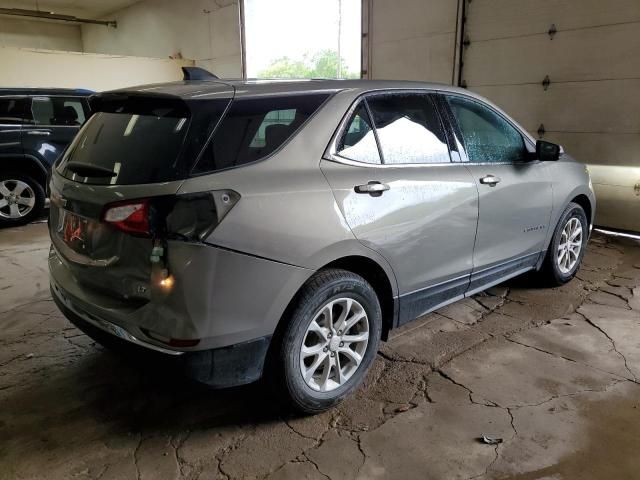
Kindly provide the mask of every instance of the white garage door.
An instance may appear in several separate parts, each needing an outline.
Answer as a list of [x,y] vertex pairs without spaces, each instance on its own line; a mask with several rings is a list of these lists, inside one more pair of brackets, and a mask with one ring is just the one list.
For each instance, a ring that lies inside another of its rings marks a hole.
[[[605,209],[604,196],[596,223],[611,227],[640,230],[640,196],[634,188],[636,183],[640,184],[640,0],[468,0],[466,5],[465,42],[463,57],[462,79],[470,89],[487,97],[506,110],[535,136],[562,144],[569,153],[584,163],[639,167],[629,170],[639,177],[621,187],[624,198],[628,197],[633,208],[624,217],[632,216],[636,219],[621,226]],[[610,180],[600,171],[598,183],[615,183],[615,174]],[[596,185],[596,193],[605,196],[605,190]],[[542,86],[546,77],[549,85]]]

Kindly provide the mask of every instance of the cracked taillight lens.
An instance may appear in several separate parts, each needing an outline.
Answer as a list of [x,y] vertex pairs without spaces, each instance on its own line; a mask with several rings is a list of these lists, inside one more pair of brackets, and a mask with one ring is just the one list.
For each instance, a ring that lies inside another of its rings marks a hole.
[[210,192],[139,199],[106,205],[102,217],[102,221],[123,232],[138,236],[193,241],[203,241],[216,227],[240,199],[240,195],[230,189]]
[[131,202],[123,202],[107,206],[102,217],[102,221],[123,232],[136,235],[146,236],[150,236],[149,209],[149,199],[144,199]]

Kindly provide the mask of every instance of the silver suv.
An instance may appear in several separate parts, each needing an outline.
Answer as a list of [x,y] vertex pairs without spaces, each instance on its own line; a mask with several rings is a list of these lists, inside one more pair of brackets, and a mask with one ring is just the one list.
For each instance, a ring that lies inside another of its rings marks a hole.
[[51,289],[58,306],[73,323],[103,344],[130,344],[176,358],[191,377],[215,387],[245,384],[269,375],[296,409],[314,413],[330,408],[361,383],[377,352],[380,339],[386,339],[391,330],[433,310],[528,271],[537,269],[550,285],[559,285],[573,278],[584,254],[596,203],[587,171],[554,144],[535,140],[498,108],[468,91],[440,85],[410,82],[338,81],[237,82],[216,80],[169,83],[103,93],[90,98],[93,114],[54,169],[50,182]]

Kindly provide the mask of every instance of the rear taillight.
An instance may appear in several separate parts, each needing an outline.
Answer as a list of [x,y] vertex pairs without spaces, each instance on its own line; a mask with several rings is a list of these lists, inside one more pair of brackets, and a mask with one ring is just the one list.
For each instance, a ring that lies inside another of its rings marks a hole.
[[217,191],[173,196],[166,196],[120,202],[107,205],[104,210],[102,217],[103,222],[110,225],[119,230],[133,235],[151,237],[159,239],[174,239],[190,241],[203,241],[222,220],[239,200],[241,195],[231,190],[221,190]]
[[135,235],[150,236],[149,209],[149,200],[144,199],[125,203],[125,202],[108,205],[105,209],[102,220],[106,223],[121,231]]

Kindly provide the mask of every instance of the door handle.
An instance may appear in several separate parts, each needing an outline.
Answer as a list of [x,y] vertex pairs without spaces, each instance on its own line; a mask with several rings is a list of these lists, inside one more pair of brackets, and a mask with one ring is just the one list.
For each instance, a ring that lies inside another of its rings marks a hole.
[[490,174],[480,178],[480,182],[481,184],[485,184],[490,186],[493,187],[498,184],[501,180],[499,177]]
[[52,133],[48,131],[36,130],[30,130],[26,132],[28,133],[26,134],[31,135],[44,136],[48,136]]
[[368,194],[372,196],[380,196],[385,191],[390,189],[389,185],[385,184],[375,181],[371,181],[366,184],[362,185],[358,185],[354,187],[355,193]]

